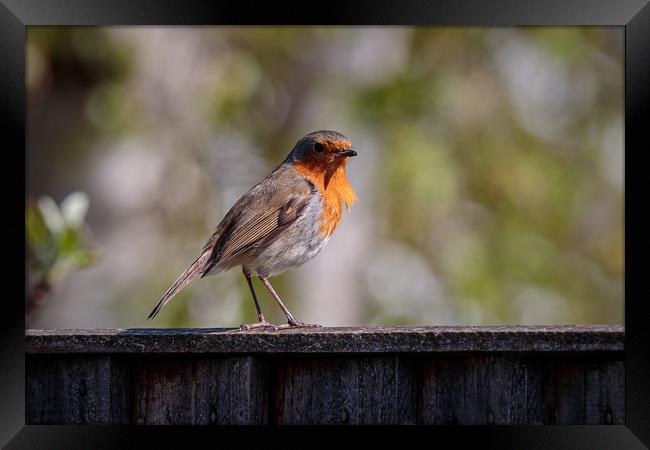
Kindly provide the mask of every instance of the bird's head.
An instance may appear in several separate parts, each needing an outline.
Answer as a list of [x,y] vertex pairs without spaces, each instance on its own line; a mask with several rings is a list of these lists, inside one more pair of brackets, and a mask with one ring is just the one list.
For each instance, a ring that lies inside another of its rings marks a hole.
[[309,134],[299,140],[284,162],[290,164],[295,171],[309,180],[318,190],[323,197],[323,212],[321,216],[321,230],[325,236],[330,236],[340,220],[343,204],[349,210],[351,204],[355,202],[357,198],[346,177],[345,168],[348,158],[358,155],[352,147],[350,140],[338,132],[326,130],[321,130]]
[[357,155],[349,139],[340,133],[328,130],[320,130],[309,134],[300,139],[286,158],[285,162],[307,166],[316,171],[321,171],[325,172],[334,170],[342,166],[344,167],[348,158]]

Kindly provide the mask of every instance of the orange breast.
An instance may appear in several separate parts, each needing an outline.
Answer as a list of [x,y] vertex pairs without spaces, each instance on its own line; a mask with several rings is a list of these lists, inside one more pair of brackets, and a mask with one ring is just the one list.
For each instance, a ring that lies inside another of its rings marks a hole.
[[313,164],[308,161],[297,161],[293,166],[296,171],[300,174],[307,177],[319,190],[323,199],[323,209],[320,216],[320,230],[323,235],[329,238],[342,218],[343,202],[349,211],[350,206],[355,202],[357,198],[355,193],[347,180],[345,172],[345,162],[330,166],[324,169]]

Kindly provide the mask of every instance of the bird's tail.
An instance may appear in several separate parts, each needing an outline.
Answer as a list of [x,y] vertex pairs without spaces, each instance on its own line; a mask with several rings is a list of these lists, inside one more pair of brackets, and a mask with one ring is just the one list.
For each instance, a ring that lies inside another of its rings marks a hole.
[[206,251],[193,262],[174,283],[166,292],[148,317],[148,319],[153,319],[168,302],[194,278],[205,268],[205,265],[210,256],[210,251]]

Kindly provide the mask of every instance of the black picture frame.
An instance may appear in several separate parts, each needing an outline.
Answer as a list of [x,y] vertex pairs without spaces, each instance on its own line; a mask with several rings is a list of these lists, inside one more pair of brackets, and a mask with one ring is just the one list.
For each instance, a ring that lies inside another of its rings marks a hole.
[[[387,1],[381,0],[281,3],[277,2],[177,0],[0,0],[0,119],[5,159],[3,183],[7,201],[15,200],[15,209],[7,209],[7,218],[24,218],[24,199],[8,193],[18,189],[20,182],[25,189],[25,172],[14,169],[7,156],[25,151],[25,114],[26,110],[25,59],[26,25],[202,25],[239,24],[274,25],[325,24],[348,25],[541,26],[574,26],[590,25],[623,27],[625,31],[625,223],[625,378],[625,426],[428,427],[418,428],[418,434],[425,433],[452,439],[460,446],[471,442],[489,448],[524,448],[621,449],[650,447],[650,347],[647,342],[650,312],[644,293],[644,256],[650,254],[649,222],[644,213],[645,199],[643,194],[650,142],[648,111],[650,107],[650,11],[647,0],[548,0],[544,1],[520,0],[431,0]],[[0,351],[2,398],[0,409],[0,444],[12,448],[118,448],[159,442],[174,445],[198,442],[200,438],[242,437],[240,429],[219,429],[216,437],[213,429],[184,427],[170,428],[43,426],[25,426],[25,401],[24,303],[5,293]],[[401,436],[404,430],[391,427],[371,430],[375,438]],[[284,445],[300,444],[288,436],[295,428],[279,430]],[[315,444],[325,445],[338,434],[329,429]],[[299,428],[304,439],[321,428]],[[244,439],[254,439],[248,427]],[[13,280],[10,271],[5,271],[5,280]],[[19,243],[5,235],[6,243]],[[16,229],[23,230],[25,225],[16,223]]]

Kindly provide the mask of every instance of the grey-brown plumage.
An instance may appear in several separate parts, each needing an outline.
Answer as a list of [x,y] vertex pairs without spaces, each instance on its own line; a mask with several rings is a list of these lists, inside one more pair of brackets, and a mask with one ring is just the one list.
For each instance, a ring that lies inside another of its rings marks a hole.
[[[194,278],[200,274],[202,278],[241,265],[251,289],[261,323],[270,326],[263,318],[250,278],[251,274],[259,276],[285,311],[290,323],[295,320],[284,306],[266,278],[303,263],[315,256],[323,247],[330,237],[323,235],[320,225],[324,206],[323,193],[316,183],[317,179],[296,170],[295,164],[309,158],[334,158],[344,160],[357,153],[349,149],[349,140],[338,133],[329,131],[314,132],[299,141],[285,160],[267,177],[244,194],[227,213],[203,248],[199,256],[185,271],[167,291],[151,313],[149,319],[154,318],[169,301]],[[313,150],[316,143],[331,144],[333,156],[324,155],[323,151]]]

